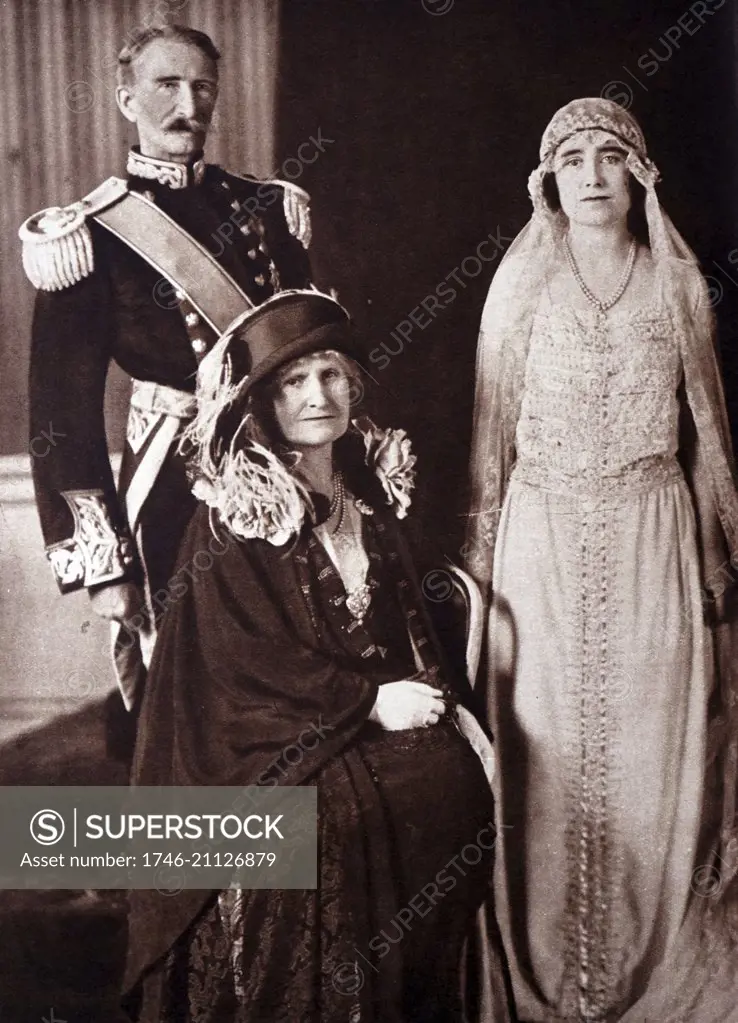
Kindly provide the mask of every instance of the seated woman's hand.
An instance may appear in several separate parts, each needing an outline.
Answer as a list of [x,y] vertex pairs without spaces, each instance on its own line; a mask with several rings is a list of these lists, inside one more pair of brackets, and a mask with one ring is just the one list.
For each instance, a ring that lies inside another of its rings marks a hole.
[[422,682],[409,679],[380,685],[377,697],[369,719],[378,723],[386,730],[399,730],[420,727],[428,727],[437,723],[446,710],[446,706],[438,690]]

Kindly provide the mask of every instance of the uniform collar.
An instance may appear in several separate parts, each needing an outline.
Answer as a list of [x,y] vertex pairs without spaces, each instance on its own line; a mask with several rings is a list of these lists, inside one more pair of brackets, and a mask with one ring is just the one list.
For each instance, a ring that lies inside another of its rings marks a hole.
[[204,159],[200,158],[191,164],[182,164],[155,158],[141,154],[137,147],[133,147],[129,152],[127,162],[127,171],[129,175],[149,181],[154,181],[172,189],[183,189],[193,185],[197,186],[201,184],[205,176],[206,166]]

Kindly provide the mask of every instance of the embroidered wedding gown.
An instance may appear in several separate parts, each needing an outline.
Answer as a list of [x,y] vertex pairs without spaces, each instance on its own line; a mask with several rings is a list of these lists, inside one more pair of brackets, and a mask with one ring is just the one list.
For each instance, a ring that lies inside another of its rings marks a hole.
[[500,815],[505,838],[497,866],[497,905],[510,959],[520,1020],[617,1020],[645,989],[652,969],[675,939],[684,915],[698,858],[712,649],[702,612],[695,518],[690,493],[677,460],[681,358],[667,310],[660,302],[602,313],[548,300],[534,318],[516,438],[517,460],[501,512],[494,559],[491,650],[501,652],[492,704],[501,776]]

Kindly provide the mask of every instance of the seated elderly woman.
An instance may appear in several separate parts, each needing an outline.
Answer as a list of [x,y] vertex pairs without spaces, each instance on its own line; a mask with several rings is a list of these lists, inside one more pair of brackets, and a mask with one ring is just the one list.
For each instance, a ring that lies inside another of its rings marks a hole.
[[[466,681],[453,677],[429,621],[410,556],[398,526],[410,502],[414,459],[403,431],[381,431],[366,419],[350,423],[350,404],[358,372],[348,316],[339,304],[318,292],[284,292],[236,321],[201,366],[197,415],[187,434],[194,448],[195,492],[202,500],[183,542],[179,564],[187,564],[217,536],[224,550],[166,610],[142,707],[132,780],[138,785],[309,785],[318,787],[318,889],[238,891],[237,927],[232,926],[233,892],[184,891],[172,900],[150,891],[132,891],[127,985],[144,991],[141,1020],[357,1022],[460,1020],[460,965],[462,946],[486,893],[491,869],[493,804],[488,782],[490,745],[465,706],[472,698]],[[414,916],[410,929],[398,926],[397,911],[435,881],[440,895]],[[320,718],[323,741],[305,744],[299,760],[275,757]],[[356,966],[355,983],[345,972],[347,962]],[[470,842],[476,855],[458,858]]]

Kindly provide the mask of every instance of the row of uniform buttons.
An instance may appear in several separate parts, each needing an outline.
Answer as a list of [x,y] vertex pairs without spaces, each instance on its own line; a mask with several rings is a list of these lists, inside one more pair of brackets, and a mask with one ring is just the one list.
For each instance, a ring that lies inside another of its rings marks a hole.
[[[184,320],[189,333],[191,346],[196,355],[201,356],[207,351],[207,341],[199,336],[192,336],[191,332],[200,325],[201,319],[197,312],[191,310],[184,313]],[[156,197],[153,191],[147,189],[141,193],[145,199],[151,202],[155,202]],[[186,297],[183,291],[175,289],[175,297],[180,304],[187,302]]]
[[[258,259],[260,253],[264,256],[268,258],[267,249],[258,231],[255,227],[253,218],[249,215],[249,220],[245,223],[237,225],[240,232],[244,237],[254,236],[254,242],[259,238],[258,246],[253,246],[246,251],[248,256],[252,261]],[[260,287],[265,287],[267,283],[267,278],[262,272],[254,276],[255,283]],[[242,211],[242,202],[234,198],[230,204],[232,210],[236,213]],[[230,192],[231,188],[230,184],[225,180],[220,183],[225,191]],[[269,260],[270,268],[270,272],[274,273],[274,266],[271,260]]]
[[[191,347],[197,356],[203,356],[208,348],[208,342],[198,334],[193,337],[192,332],[201,324],[201,319],[197,312],[191,309],[187,311],[183,310],[185,324],[188,329]],[[258,246],[250,248],[247,252],[248,257],[252,260],[258,259],[260,254],[264,257],[268,257],[267,249],[257,230],[253,227],[253,220],[250,216],[248,223],[237,225],[243,237],[254,236],[254,243],[259,238]],[[255,283],[260,287],[265,287],[268,281],[262,272],[254,276]],[[188,305],[185,294],[177,288],[174,295],[181,304]],[[151,202],[155,202],[155,193],[150,190],[146,190],[142,192],[144,198]],[[235,199],[229,204],[234,212],[239,212],[243,206],[240,201]],[[274,275],[275,270],[273,261],[269,260],[270,274]],[[230,191],[229,182],[221,181],[222,186],[226,191]]]
[[208,345],[206,340],[202,337],[198,335],[193,336],[192,332],[202,323],[201,318],[197,312],[190,308],[186,311],[189,304],[183,290],[175,289],[175,297],[179,301],[184,317],[184,321],[188,331],[191,346],[196,355],[201,356],[207,351]]
[[[191,345],[194,352],[198,355],[204,354],[207,348],[207,342],[202,338],[198,336],[191,339]],[[185,314],[185,321],[186,325],[189,329],[193,329],[200,324],[200,317],[195,311],[190,311]]]
[[[248,257],[252,260],[257,260],[259,251],[266,255],[266,248],[261,241],[257,249],[253,248],[249,249],[247,253]],[[251,232],[251,227],[247,224],[241,224],[238,229],[244,236],[248,236]],[[260,286],[264,286],[266,280],[263,274],[255,275],[255,282]],[[241,210],[241,203],[237,200],[233,200],[230,204],[235,213]]]

